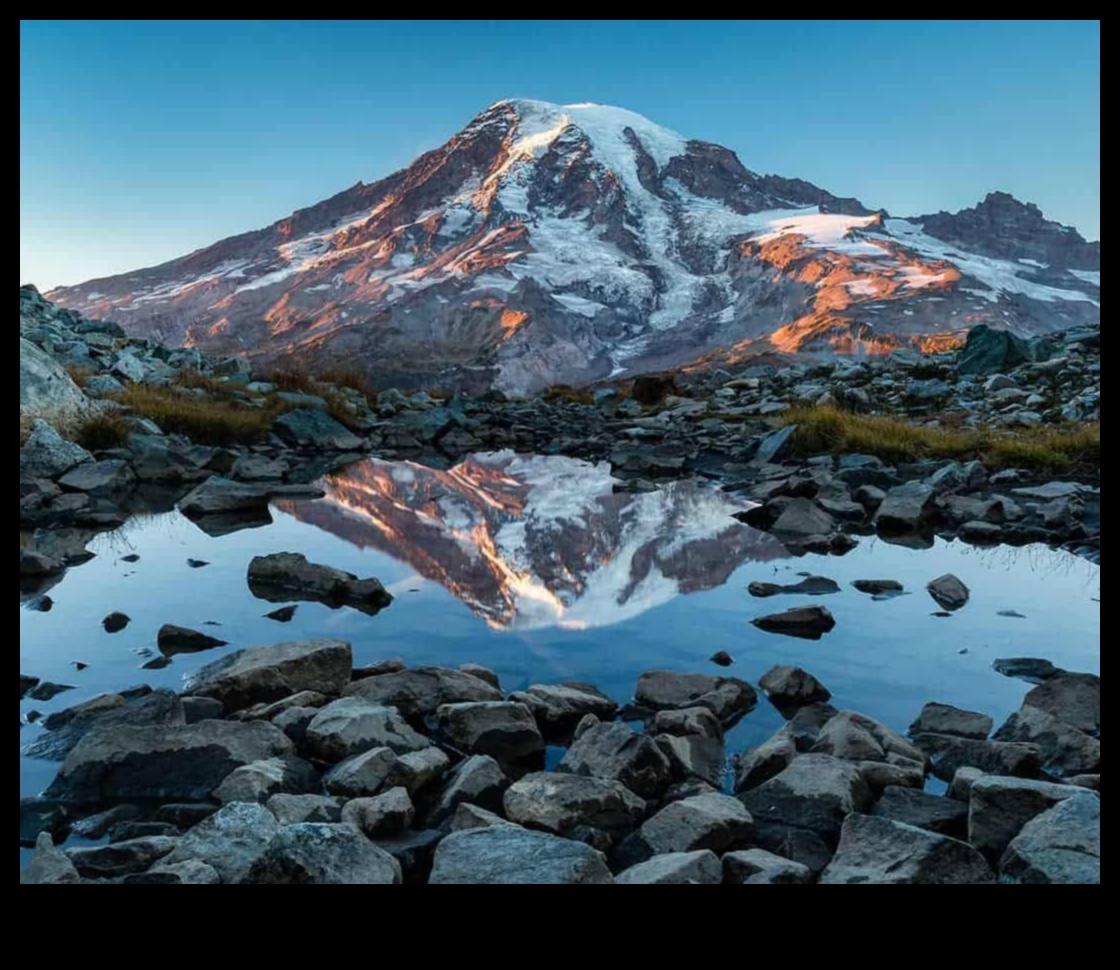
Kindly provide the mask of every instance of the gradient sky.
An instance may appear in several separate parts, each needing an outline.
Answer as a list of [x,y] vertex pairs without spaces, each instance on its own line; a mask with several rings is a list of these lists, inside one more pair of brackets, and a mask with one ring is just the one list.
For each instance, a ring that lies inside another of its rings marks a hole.
[[752,170],[806,178],[833,192],[903,216],[972,205],[992,189],[1008,190],[1096,240],[1100,233],[1100,21],[594,21],[144,22],[20,21],[20,280],[47,288],[157,264],[238,232],[260,227],[359,181],[373,182],[440,144],[489,104],[507,97],[620,104],[687,135],[729,146]]

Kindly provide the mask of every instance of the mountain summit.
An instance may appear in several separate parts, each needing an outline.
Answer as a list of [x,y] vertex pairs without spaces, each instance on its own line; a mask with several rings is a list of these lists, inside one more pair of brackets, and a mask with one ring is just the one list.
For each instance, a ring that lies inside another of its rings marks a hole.
[[133,334],[261,359],[361,368],[373,378],[400,386],[477,390],[492,386],[516,392],[771,350],[878,352],[905,345],[940,346],[981,322],[1031,335],[1100,319],[1099,243],[1088,243],[1074,230],[1045,220],[1039,210],[1000,193],[961,213],[898,220],[797,179],[756,175],[726,148],[685,138],[621,107],[514,100],[493,104],[444,145],[380,182],[361,184],[275,223],[157,267],[54,291],[48,297],[65,307],[118,322]]

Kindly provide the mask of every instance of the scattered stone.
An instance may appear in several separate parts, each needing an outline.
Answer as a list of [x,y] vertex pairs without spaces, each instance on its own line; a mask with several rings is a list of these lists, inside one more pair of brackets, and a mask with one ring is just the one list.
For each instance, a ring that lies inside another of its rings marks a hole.
[[183,836],[175,849],[162,863],[165,867],[187,862],[201,862],[210,866],[218,872],[224,885],[235,885],[244,882],[250,870],[265,852],[274,836],[281,830],[274,815],[259,804],[238,803],[227,806],[200,823]]
[[503,702],[474,703],[447,705],[439,708],[436,714],[438,730],[450,745],[466,755],[486,755],[492,757],[500,764],[507,768],[543,762],[545,744],[532,712],[522,704]]
[[344,696],[360,697],[376,705],[397,708],[406,719],[415,724],[434,714],[442,706],[466,703],[501,702],[503,695],[491,685],[459,671],[437,668],[417,668],[358,680],[344,690]]
[[310,764],[295,757],[283,757],[255,763],[235,769],[214,792],[214,799],[224,806],[236,802],[255,802],[263,804],[276,794],[312,794],[319,789],[319,777]]
[[885,789],[882,798],[876,804],[872,815],[961,840],[968,838],[969,805],[950,799],[907,788],[891,786]]
[[165,656],[203,652],[228,645],[227,641],[214,638],[200,632],[172,625],[165,625],[159,630],[157,641],[160,652]]
[[540,774],[528,775],[509,789],[504,796],[504,811],[511,821],[526,827],[584,841],[588,831],[602,832],[611,838],[631,831],[639,825],[646,811],[646,803],[618,782],[565,774]]
[[718,856],[709,850],[690,853],[680,853],[663,855],[629,869],[617,877],[616,884],[621,885],[719,885],[723,883],[723,866]]
[[1017,884],[1100,885],[1100,797],[1083,793],[1069,798],[1026,824],[1003,856],[1000,867],[1003,881]]
[[[938,734],[983,741],[990,736],[994,725],[992,718],[984,714],[964,711],[945,704],[931,703],[926,705],[918,719],[911,725],[909,732],[911,736],[923,734]],[[1020,740],[1018,739],[998,739],[996,740]]]
[[320,451],[351,452],[360,451],[364,445],[363,441],[319,408],[307,409],[301,408],[287,412],[274,422],[273,431],[284,443],[292,447],[314,449]]
[[751,596],[758,598],[770,598],[780,595],[796,595],[819,596],[836,594],[840,592],[840,586],[833,580],[817,576],[810,576],[795,584],[783,585],[771,583],[754,582],[747,588]]
[[395,709],[375,706],[360,698],[348,697],[336,701],[319,711],[306,731],[306,745],[312,757],[333,764],[374,749],[387,748],[397,755],[420,751],[431,746],[429,740],[411,728]]
[[560,772],[618,782],[642,798],[654,799],[662,795],[672,782],[672,771],[670,763],[653,739],[635,732],[625,724],[598,724],[588,730],[574,743],[556,769]]
[[58,575],[65,568],[63,563],[47,556],[28,549],[20,548],[20,568],[19,575],[21,579],[43,579]]
[[876,597],[892,598],[904,594],[905,588],[902,583],[892,580],[856,580],[851,585],[858,591]]
[[774,706],[787,717],[792,717],[799,709],[815,704],[828,702],[832,695],[815,677],[800,668],[789,666],[775,666],[760,679],[760,686]]
[[83,493],[100,498],[109,498],[128,493],[136,486],[137,478],[130,464],[124,460],[116,459],[83,464],[69,472],[60,478],[58,484],[67,491]]
[[415,808],[405,788],[395,788],[375,798],[356,799],[347,803],[342,810],[342,822],[353,825],[372,840],[395,838],[410,829],[415,818]]
[[794,498],[785,508],[774,524],[772,531],[779,536],[798,537],[830,536],[837,528],[837,521],[813,501],[805,498]]
[[210,562],[194,559],[187,559],[187,565],[189,569],[196,570],[204,568],[210,565]]
[[725,885],[808,885],[813,877],[811,871],[805,866],[760,849],[736,852],[725,855],[722,861]]
[[915,482],[892,488],[887,494],[878,510],[875,521],[878,530],[888,533],[910,533],[917,532],[935,516],[937,505],[937,494],[934,488],[928,485]]
[[871,718],[855,712],[842,711],[824,725],[812,750],[817,754],[824,754],[854,762],[890,762],[897,763],[899,759],[906,763],[924,767],[925,757],[922,751],[899,734]]
[[776,463],[785,459],[792,451],[796,434],[798,430],[798,425],[787,425],[787,426],[763,438],[755,455],[755,460],[761,463]]
[[853,815],[845,821],[836,856],[821,875],[820,885],[965,885],[994,883],[993,873],[981,855],[966,843],[882,818]]
[[394,768],[397,758],[393,751],[387,748],[378,748],[355,756],[341,763],[329,771],[324,778],[325,787],[330,794],[345,798],[366,798],[375,796],[383,791]]
[[696,674],[681,674],[665,672],[643,674],[639,681],[635,696],[638,704],[651,711],[680,710],[701,707],[709,709],[725,725],[732,725],[757,707],[757,694],[749,684],[737,679],[719,678]]
[[946,611],[953,612],[960,610],[969,602],[970,592],[967,586],[958,578],[952,575],[945,575],[931,582],[927,587],[932,598]]
[[498,763],[492,758],[485,756],[475,756],[464,761],[448,776],[428,816],[428,826],[437,827],[444,825],[453,816],[461,805],[468,804],[487,811],[497,812],[502,810],[505,790],[509,787],[509,782]]
[[40,682],[38,678],[27,676],[20,674],[20,701],[24,700],[28,693],[37,686]]
[[710,658],[710,662],[719,667],[726,668],[733,666],[735,662],[733,657],[726,651],[719,651]]
[[835,628],[836,622],[830,611],[822,606],[794,608],[783,613],[758,618],[752,621],[755,626],[765,632],[810,640],[819,640]]
[[763,744],[741,755],[737,764],[735,787],[735,793],[739,794],[759,787],[782,773],[791,765],[798,754],[798,749],[788,730],[784,729]]
[[322,603],[333,609],[351,607],[369,615],[375,615],[392,604],[393,598],[376,578],[361,580],[352,574],[334,568],[311,563],[301,554],[282,553],[273,555],[256,557],[251,561],[248,571],[248,586],[255,597],[271,602],[283,602],[295,600]]
[[341,819],[341,809],[337,800],[330,797],[313,794],[282,794],[273,795],[265,805],[282,827],[292,825],[306,823],[338,823]]
[[442,841],[436,851],[430,885],[611,885],[614,881],[601,853],[581,843],[511,826],[498,827],[454,833]]
[[130,617],[120,612],[115,612],[106,616],[102,623],[103,628],[107,634],[115,634],[120,632],[127,628],[131,621]]
[[442,778],[451,765],[450,759],[439,748],[430,747],[422,750],[400,755],[391,772],[387,783],[393,787],[402,787],[413,797]]
[[245,881],[249,884],[266,885],[401,885],[403,878],[399,863],[390,855],[376,846],[353,825],[305,823],[283,828],[273,836],[265,851],[254,863]]
[[912,737],[914,745],[929,757],[931,772],[946,784],[951,782],[961,768],[975,768],[987,774],[1026,778],[1036,777],[1041,771],[1041,751],[1036,745],[1030,744],[972,740],[945,735],[923,734]]
[[975,781],[971,789],[969,828],[969,842],[994,862],[998,862],[1010,844],[1029,821],[1049,810],[1062,801],[1079,794],[1083,790],[1072,787],[1018,778],[990,776]]
[[626,869],[661,855],[709,850],[719,854],[754,847],[754,822],[750,814],[738,800],[719,794],[706,794],[670,804],[624,841],[616,853],[616,861]]
[[298,606],[287,606],[274,611],[265,615],[264,618],[280,623],[285,624],[290,623],[294,618],[298,609]]

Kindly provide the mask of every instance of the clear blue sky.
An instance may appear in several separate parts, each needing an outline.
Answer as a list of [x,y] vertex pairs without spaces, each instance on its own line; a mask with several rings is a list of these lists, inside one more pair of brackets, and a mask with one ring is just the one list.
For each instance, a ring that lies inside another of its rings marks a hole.
[[834,192],[906,215],[972,205],[990,189],[1007,189],[1092,238],[1100,238],[1100,20],[1090,21],[601,21],[145,22],[20,21],[20,277],[44,288],[156,264],[232,234],[264,225],[357,182],[375,180],[441,143],[487,105],[508,96],[563,102],[595,101],[626,106],[684,134],[729,146],[755,171],[807,178]]

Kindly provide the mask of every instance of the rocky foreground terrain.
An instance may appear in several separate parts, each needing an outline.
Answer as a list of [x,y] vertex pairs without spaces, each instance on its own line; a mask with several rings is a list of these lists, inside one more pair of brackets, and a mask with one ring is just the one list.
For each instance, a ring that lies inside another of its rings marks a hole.
[[[356,671],[348,643],[324,640],[241,650],[201,670],[180,694],[145,688],[104,696],[47,717],[34,756],[61,763],[44,797],[21,803],[21,843],[37,847],[24,883],[577,883],[1099,883],[1100,680],[1039,661],[1007,658],[998,669],[1032,684],[1021,710],[995,732],[990,717],[930,703],[904,738],[867,715],[835,708],[828,688],[802,669],[776,668],[757,686],[788,722],[773,739],[729,763],[723,735],[758,704],[756,686],[730,678],[655,672],[641,678],[631,699],[611,699],[587,684],[538,685],[508,696],[486,668],[410,669],[395,659]],[[979,544],[1049,542],[1099,561],[1100,328],[1084,327],[1032,342],[978,328],[960,352],[837,360],[756,359],[584,390],[559,388],[528,399],[411,396],[307,378],[297,391],[285,374],[254,374],[244,361],[170,349],[54,306],[21,288],[20,597],[37,595],[90,557],[84,547],[94,533],[119,527],[135,510],[177,507],[214,535],[261,522],[275,499],[315,497],[323,473],[369,455],[451,465],[473,452],[512,449],[609,461],[624,490],[655,491],[664,480],[700,476],[760,503],[744,516],[793,550],[842,554],[869,534],[919,547],[940,534]],[[255,560],[247,580],[278,603],[317,599],[375,613],[391,602],[380,584],[290,555]],[[824,607],[777,612],[758,623],[776,633],[819,637],[833,620]],[[940,608],[952,612],[970,596],[961,581],[947,575],[929,587]],[[20,677],[21,698],[52,696],[31,670]],[[891,596],[891,582],[869,579],[858,587],[870,595]],[[545,747],[566,749],[554,771],[545,771]],[[106,843],[88,848],[55,847],[70,836]],[[203,634],[168,627],[160,636],[188,641]],[[949,787],[943,796],[925,792],[931,776]]]

